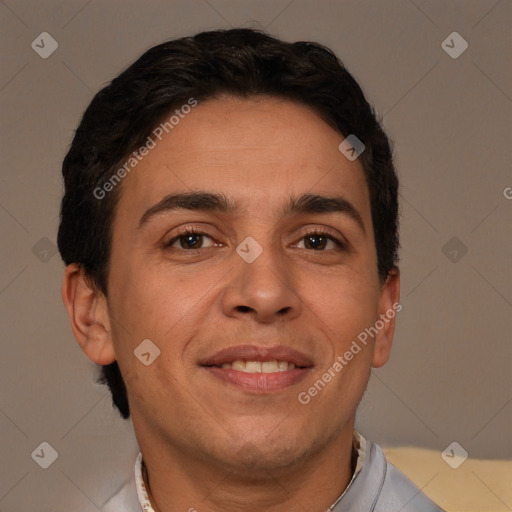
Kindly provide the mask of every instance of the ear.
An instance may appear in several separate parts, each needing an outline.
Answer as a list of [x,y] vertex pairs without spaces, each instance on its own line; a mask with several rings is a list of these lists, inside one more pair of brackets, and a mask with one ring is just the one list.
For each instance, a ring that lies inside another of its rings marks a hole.
[[107,301],[104,295],[93,287],[86,278],[82,269],[77,264],[70,264],[65,270],[62,288],[62,298],[70,319],[73,333],[84,353],[94,362],[101,365],[107,365],[116,360],[111,335],[110,320]]
[[376,321],[376,326],[381,327],[375,337],[374,350],[372,366],[376,368],[383,366],[388,360],[390,354],[395,328],[395,315],[403,308],[399,302],[400,294],[400,279],[398,269],[394,269],[390,273],[381,288],[378,306],[378,317]]

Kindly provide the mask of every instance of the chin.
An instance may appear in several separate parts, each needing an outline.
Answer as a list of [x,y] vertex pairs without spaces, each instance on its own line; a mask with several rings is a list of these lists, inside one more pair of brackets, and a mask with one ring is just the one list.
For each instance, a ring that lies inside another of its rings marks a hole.
[[268,479],[270,475],[273,477],[282,476],[300,466],[308,459],[322,451],[328,441],[324,433],[315,434],[310,430],[306,439],[304,435],[304,429],[294,431],[286,430],[286,425],[281,421],[282,429],[276,428],[275,423],[269,430],[260,431],[259,435],[253,431],[246,431],[244,436],[237,436],[226,439],[225,449],[220,453],[217,444],[217,456],[222,459],[221,465],[229,466],[231,471],[244,478],[256,480]]
[[296,444],[294,447],[288,446],[270,450],[250,443],[246,443],[235,454],[231,453],[230,464],[233,473],[245,479],[257,481],[266,480],[284,475],[300,465],[306,454],[303,450],[298,449]]

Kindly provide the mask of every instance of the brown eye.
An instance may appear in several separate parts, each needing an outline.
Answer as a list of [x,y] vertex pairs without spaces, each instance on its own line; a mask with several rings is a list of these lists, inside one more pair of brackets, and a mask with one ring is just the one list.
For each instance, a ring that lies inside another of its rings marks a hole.
[[[212,238],[204,233],[192,231],[187,230],[187,231],[171,239],[166,245],[166,247],[171,247],[176,249],[187,250],[196,250],[205,248],[214,245]],[[211,240],[208,245],[204,245],[207,240]]]
[[305,237],[304,236],[305,244],[306,248],[318,250],[319,249],[325,249],[326,246],[328,241],[327,237],[315,235],[309,235]]
[[[345,244],[341,241],[329,234],[322,232],[312,232],[302,237],[300,244],[303,240],[304,246],[303,248],[319,252],[322,252],[329,249],[334,250],[340,250],[345,248]],[[331,243],[331,247],[329,247],[329,242]]]
[[194,234],[192,235],[183,235],[178,238],[181,248],[186,249],[200,249],[203,241],[203,235]]

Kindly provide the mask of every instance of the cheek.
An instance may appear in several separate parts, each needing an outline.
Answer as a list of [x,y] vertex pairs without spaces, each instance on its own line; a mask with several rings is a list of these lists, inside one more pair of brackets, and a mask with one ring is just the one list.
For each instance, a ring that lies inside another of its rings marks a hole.
[[113,313],[133,335],[147,337],[156,336],[161,337],[181,318],[188,312],[197,300],[199,282],[186,282],[182,279],[171,279],[157,268],[148,268],[142,263],[128,266],[112,277],[112,298],[111,303]]
[[326,333],[338,352],[343,349],[346,344],[350,344],[365,328],[373,324],[375,320],[378,306],[378,290],[373,281],[367,278],[368,274],[353,272],[351,268],[349,272],[344,272],[339,275],[328,278],[316,276],[304,276],[305,283],[302,293],[302,297],[308,297],[307,301],[309,307],[317,318],[321,320],[320,324],[326,327]]
[[[211,297],[217,283],[222,276],[219,272],[198,272],[191,269],[176,270],[171,274],[166,264],[148,266],[143,260],[113,272],[111,280],[113,293],[109,299],[109,306],[113,320],[112,329],[115,350],[120,365],[140,364],[134,356],[134,351],[144,340],[149,339],[161,350],[158,359],[159,366],[171,369],[175,375],[182,371],[183,357],[188,341],[193,338],[211,307]],[[137,366],[137,371],[144,369]]]

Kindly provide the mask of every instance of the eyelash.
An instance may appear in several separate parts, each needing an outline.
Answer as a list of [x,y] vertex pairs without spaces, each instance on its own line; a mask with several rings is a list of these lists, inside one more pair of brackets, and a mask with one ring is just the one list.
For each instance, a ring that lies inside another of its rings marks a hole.
[[[195,253],[206,248],[194,249],[173,248],[172,245],[183,236],[190,235],[196,235],[205,236],[212,239],[214,238],[201,230],[191,226],[187,226],[179,231],[177,235],[163,245],[166,248],[170,248],[179,250],[190,253]],[[332,241],[337,246],[337,250],[348,250],[348,244],[344,241],[334,236],[327,230],[320,228],[309,228],[300,239],[301,241],[309,236],[315,235],[319,235]],[[329,250],[314,251],[311,248],[310,251],[317,252],[325,252]]]

